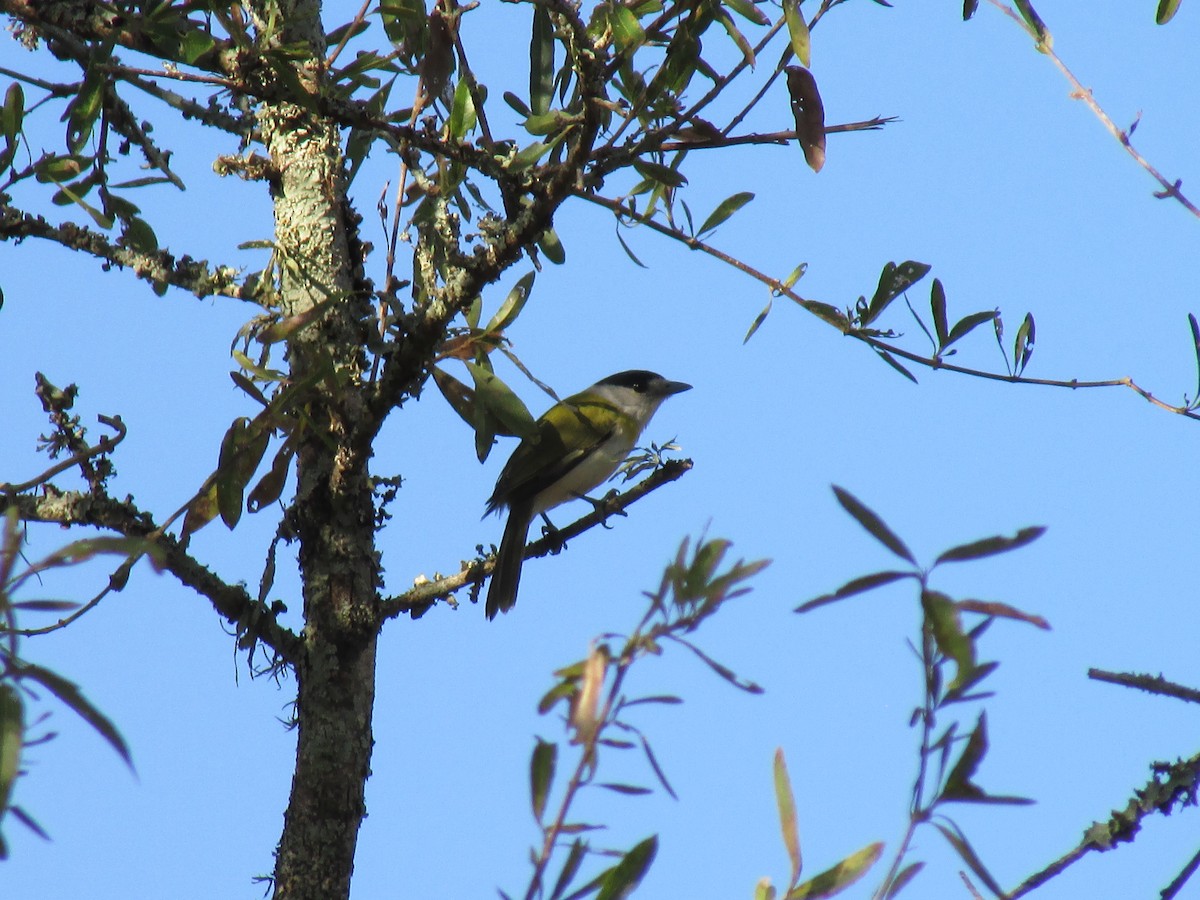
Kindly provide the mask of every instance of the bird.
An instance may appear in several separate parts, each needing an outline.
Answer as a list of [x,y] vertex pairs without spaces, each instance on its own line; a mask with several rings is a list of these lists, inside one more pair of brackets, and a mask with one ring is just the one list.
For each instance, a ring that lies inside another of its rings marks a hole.
[[554,405],[537,420],[537,436],[523,438],[503,468],[483,516],[508,508],[508,517],[493,568],[485,608],[488,621],[515,605],[529,526],[534,517],[572,499],[581,498],[612,476],[634,447],[645,426],[667,397],[692,389],[690,384],[672,381],[648,370],[628,370],[610,376]]

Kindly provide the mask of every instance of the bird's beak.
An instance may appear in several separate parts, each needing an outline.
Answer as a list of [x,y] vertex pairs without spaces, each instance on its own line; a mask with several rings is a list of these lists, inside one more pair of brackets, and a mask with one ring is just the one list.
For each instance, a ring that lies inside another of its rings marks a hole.
[[686,383],[673,381],[668,381],[663,386],[662,391],[664,396],[668,396],[687,391],[692,389],[692,385]]

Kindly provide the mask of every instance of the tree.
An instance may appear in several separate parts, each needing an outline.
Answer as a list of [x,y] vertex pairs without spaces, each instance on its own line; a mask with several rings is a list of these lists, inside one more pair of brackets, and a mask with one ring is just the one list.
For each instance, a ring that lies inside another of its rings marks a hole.
[[[209,441],[212,476],[180,491],[173,517],[109,493],[125,423],[110,416],[108,443],[87,437],[73,414],[74,390],[39,382],[39,397],[53,421],[51,442],[84,478],[83,490],[52,487],[63,472],[50,470],[5,500],[23,521],[98,526],[121,536],[121,543],[78,543],[51,564],[118,554],[110,588],[119,588],[141,556],[202,595],[228,623],[254,672],[297,675],[296,767],[274,874],[276,896],[346,895],[370,767],[378,639],[386,621],[421,613],[487,577],[486,551],[451,575],[404,591],[382,589],[383,527],[403,485],[369,467],[382,430],[433,382],[474,430],[476,451],[483,457],[498,434],[522,433],[529,416],[491,369],[500,355],[519,361],[505,338],[538,310],[548,270],[576,246],[558,236],[566,203],[589,204],[617,216],[619,240],[636,262],[647,253],[623,229],[635,223],[728,262],[900,368],[921,363],[947,370],[958,341],[1000,321],[991,309],[959,308],[937,281],[920,309],[936,349],[923,355],[894,340],[891,320],[906,289],[925,291],[925,263],[889,264],[858,306],[815,301],[795,291],[803,270],[790,261],[774,276],[720,250],[712,237],[751,198],[739,189],[695,216],[684,200],[699,158],[737,146],[790,140],[793,120],[806,153],[795,152],[785,172],[821,167],[820,95],[807,72],[809,31],[842,4],[826,2],[807,13],[752,4],[606,4],[581,12],[565,2],[506,6],[385,4],[333,29],[319,4],[113,6],[4,3],[21,39],[40,46],[73,74],[23,72],[6,96],[5,237],[45,239],[134,272],[158,293],[214,296],[251,310],[238,339],[234,382],[247,398],[235,422]],[[239,151],[218,156],[216,169],[270,193],[275,234],[240,234],[268,256],[260,271],[245,273],[231,263],[198,263],[165,234],[174,224],[138,193],[176,190],[185,145],[159,145],[164,118],[179,116],[201,133],[224,133]],[[193,549],[217,523],[246,534],[246,511],[274,511],[266,570],[253,588],[210,572]],[[529,67],[506,83],[481,76],[470,22],[529,16]],[[363,206],[348,191],[386,154],[399,171],[380,205],[385,246],[369,254]],[[43,669],[24,663],[9,676],[38,683],[86,714],[121,749],[115,724]],[[1033,318],[1027,317],[1006,342],[1006,380],[1020,381],[1034,344]],[[299,594],[275,586],[276,553],[288,544],[297,548]],[[590,653],[591,667],[564,674],[560,692],[581,694],[606,666]],[[65,117],[65,148],[28,137],[53,110]],[[612,871],[636,882],[654,849],[640,841]],[[975,661],[951,640],[938,640],[928,652],[965,673]],[[39,217],[47,192],[81,218],[62,226]],[[709,541],[674,567],[714,576],[704,563],[723,545]],[[938,596],[927,591],[926,619],[962,636]],[[745,115],[765,113],[775,127],[747,136],[736,127]],[[979,757],[986,742],[981,719],[972,740],[952,744]],[[1044,50],[1047,34],[1027,4],[1018,4]],[[841,130],[877,129],[885,121],[865,116]],[[844,501],[857,518],[885,536],[860,504]],[[677,465],[655,471],[651,488],[683,472]],[[957,789],[974,787],[972,764],[963,763]],[[698,610],[674,606],[681,629]],[[575,717],[575,735],[586,744],[587,720]],[[490,286],[507,279],[501,304]],[[303,594],[301,618],[287,600]],[[599,512],[565,537],[604,519]]]

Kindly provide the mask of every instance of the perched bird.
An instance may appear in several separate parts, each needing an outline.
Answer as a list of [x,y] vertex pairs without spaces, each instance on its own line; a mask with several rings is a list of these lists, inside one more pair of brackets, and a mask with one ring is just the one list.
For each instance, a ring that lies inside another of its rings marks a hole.
[[555,404],[537,421],[538,437],[523,439],[505,465],[487,505],[485,516],[507,506],[508,518],[496,558],[486,603],[486,615],[489,620],[515,605],[528,530],[533,517],[574,498],[581,498],[609,478],[631,452],[645,426],[666,398],[692,388],[686,383],[670,381],[651,371],[633,370],[615,374]]

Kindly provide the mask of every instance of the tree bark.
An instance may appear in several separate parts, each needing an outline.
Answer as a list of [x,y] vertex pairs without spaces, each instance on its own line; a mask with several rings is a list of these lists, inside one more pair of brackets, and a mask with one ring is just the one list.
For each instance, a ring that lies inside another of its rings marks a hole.
[[[297,760],[276,859],[274,895],[277,900],[325,900],[348,897],[358,832],[365,813],[364,788],[370,770],[376,646],[380,624],[373,496],[368,465],[370,442],[360,439],[369,417],[364,405],[364,332],[372,320],[370,304],[356,288],[355,275],[362,262],[353,258],[355,222],[349,220],[339,129],[333,123],[300,106],[282,102],[261,107],[258,119],[272,164],[277,258],[281,265],[281,314],[289,318],[321,306],[320,315],[289,338],[288,360],[293,386],[307,385],[297,401],[304,421],[297,423],[297,493],[287,523],[298,537],[305,621],[302,653],[297,665]],[[325,48],[318,3],[301,1],[287,5],[282,39],[293,46],[302,39],[313,49],[303,75],[319,85]]]

